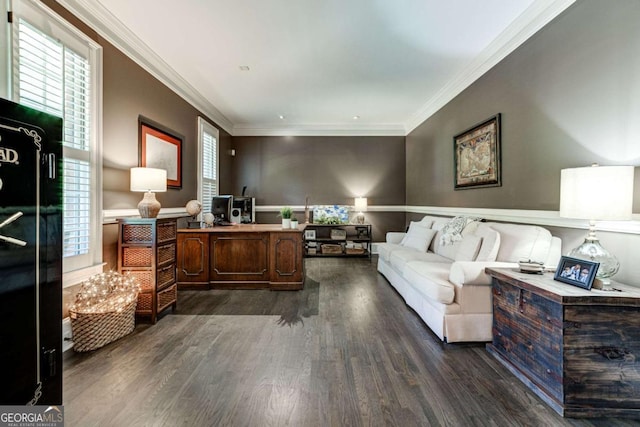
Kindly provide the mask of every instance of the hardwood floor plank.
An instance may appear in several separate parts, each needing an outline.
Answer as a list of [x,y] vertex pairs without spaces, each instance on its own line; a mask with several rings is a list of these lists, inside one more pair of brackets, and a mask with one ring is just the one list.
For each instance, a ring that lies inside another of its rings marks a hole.
[[69,426],[463,426],[638,426],[638,421],[617,419],[581,420],[562,419],[486,352],[483,343],[444,344],[435,337],[375,268],[375,262],[367,259],[311,258],[306,260],[307,280],[303,291],[224,290],[179,291],[177,311],[164,314],[156,325],[139,324],[132,334],[92,353],[69,355],[64,361],[64,395],[65,417]]

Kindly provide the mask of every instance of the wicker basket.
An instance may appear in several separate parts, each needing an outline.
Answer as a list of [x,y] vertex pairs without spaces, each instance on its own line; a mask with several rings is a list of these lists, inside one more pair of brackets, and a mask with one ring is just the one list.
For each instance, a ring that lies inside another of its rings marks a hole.
[[342,247],[341,245],[331,244],[322,244],[321,246],[321,250],[322,254],[341,254],[342,252]]
[[365,254],[365,249],[363,248],[346,248],[345,251],[346,254],[353,255]]
[[76,294],[75,301],[69,309],[73,340],[75,351],[82,352],[95,350],[132,332],[135,327],[135,314],[138,295],[141,287],[138,278],[134,275],[124,275],[112,271],[93,276],[81,284],[80,291]]
[[83,352],[95,350],[132,332],[135,327],[135,319],[136,299],[127,305],[120,311],[87,313],[83,313],[70,310],[70,314],[73,338],[73,350],[79,352]]

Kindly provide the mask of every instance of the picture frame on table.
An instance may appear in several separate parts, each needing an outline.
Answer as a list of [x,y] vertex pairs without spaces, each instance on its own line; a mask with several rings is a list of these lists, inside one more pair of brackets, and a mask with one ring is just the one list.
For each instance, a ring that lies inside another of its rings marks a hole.
[[554,276],[554,280],[555,280],[585,289],[590,290],[593,284],[597,271],[599,267],[599,263],[565,256],[562,256]]
[[305,240],[315,240],[316,238],[316,230],[312,229],[308,230],[305,230],[304,235]]
[[369,234],[368,229],[366,226],[357,226],[355,227],[356,231],[356,234],[358,239],[367,239],[369,238]]
[[454,183],[454,189],[458,190],[485,187],[494,187],[502,185],[501,178],[501,114],[499,113],[453,137],[454,148],[454,168],[455,172]]
[[138,120],[139,126],[139,166],[144,167],[163,169],[167,170],[167,187],[178,189],[182,188],[182,147],[183,137],[179,134],[143,116],[139,116]]

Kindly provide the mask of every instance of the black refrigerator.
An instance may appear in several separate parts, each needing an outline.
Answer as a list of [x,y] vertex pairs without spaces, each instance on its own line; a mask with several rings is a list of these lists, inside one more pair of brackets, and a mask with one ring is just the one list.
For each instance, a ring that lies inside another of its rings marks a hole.
[[62,326],[62,119],[0,98],[0,405],[62,405],[62,356],[61,352]]

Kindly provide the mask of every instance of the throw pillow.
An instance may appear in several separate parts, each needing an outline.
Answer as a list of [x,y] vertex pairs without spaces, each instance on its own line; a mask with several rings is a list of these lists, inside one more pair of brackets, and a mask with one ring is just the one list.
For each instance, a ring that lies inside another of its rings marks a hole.
[[400,244],[405,247],[409,247],[418,250],[422,252],[426,252],[433,237],[436,233],[436,231],[423,226],[418,222],[411,222],[408,231]]
[[481,218],[461,216],[456,216],[449,221],[443,228],[439,243],[441,245],[448,245],[452,244],[457,241],[462,240],[462,232],[467,225],[472,222],[481,220]]
[[476,258],[476,261],[484,262],[488,261],[490,262],[495,261],[497,256],[501,241],[500,234],[491,227],[486,228],[476,233],[482,236],[483,240],[478,254]]
[[475,261],[479,251],[482,241],[482,237],[474,235],[465,235],[459,245],[455,254],[454,261]]
[[422,226],[428,228],[432,228],[432,223],[433,225],[434,221],[431,217],[425,216],[420,222]]

